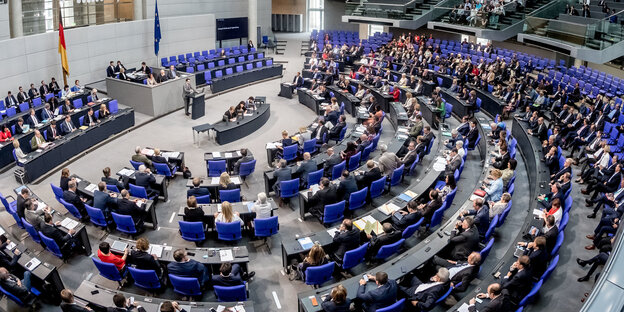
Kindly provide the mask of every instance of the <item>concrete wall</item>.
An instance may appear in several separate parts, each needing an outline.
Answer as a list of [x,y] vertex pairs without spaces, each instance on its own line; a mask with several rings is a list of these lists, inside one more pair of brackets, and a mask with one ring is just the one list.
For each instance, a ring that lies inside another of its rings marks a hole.
[[[147,19],[138,21],[100,25],[68,30],[65,32],[70,73],[68,81],[71,86],[76,78],[83,84],[104,79],[106,75],[105,70],[110,60],[121,60],[127,68],[140,66],[142,60],[153,66],[159,65],[160,61],[154,54],[153,41],[154,20]],[[49,81],[50,77],[56,77],[57,81],[63,82],[58,51],[58,32],[47,33],[0,41],[0,69],[0,92],[5,95],[7,90],[16,91],[19,85],[27,87],[31,82],[38,86],[41,80]],[[177,54],[215,48],[215,31],[197,31],[197,29],[215,29],[215,15],[205,14],[196,18],[180,17],[164,17],[160,18],[162,37],[159,56],[163,57]]]
[[0,4],[0,40],[5,40],[10,38],[10,30],[9,11],[9,5],[7,4]]
[[356,23],[345,23],[341,21],[341,17],[345,14],[345,0],[325,0],[324,5],[324,30],[329,30],[358,31],[360,26]]

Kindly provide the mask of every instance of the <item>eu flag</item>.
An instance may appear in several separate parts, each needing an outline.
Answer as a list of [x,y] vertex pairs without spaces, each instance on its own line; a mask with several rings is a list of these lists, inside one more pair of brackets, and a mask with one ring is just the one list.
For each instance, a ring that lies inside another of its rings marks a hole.
[[161,34],[159,18],[157,3],[157,0],[155,3],[155,15],[154,44],[154,50],[156,55],[158,55],[159,49],[159,45],[161,38]]

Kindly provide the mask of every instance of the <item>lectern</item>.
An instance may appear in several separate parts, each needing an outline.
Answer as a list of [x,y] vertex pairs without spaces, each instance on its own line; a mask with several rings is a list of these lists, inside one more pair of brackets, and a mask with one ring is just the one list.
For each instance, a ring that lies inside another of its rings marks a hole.
[[194,93],[188,96],[192,99],[192,114],[191,116],[193,120],[195,120],[204,116],[205,114],[205,105],[204,98],[205,94],[203,93]]

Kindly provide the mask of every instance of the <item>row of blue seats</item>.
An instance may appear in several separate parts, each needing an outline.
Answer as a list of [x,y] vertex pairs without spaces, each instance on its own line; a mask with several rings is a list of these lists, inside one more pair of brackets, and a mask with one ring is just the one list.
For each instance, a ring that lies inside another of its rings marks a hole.
[[202,71],[206,69],[210,69],[227,65],[233,65],[238,63],[242,63],[248,61],[252,61],[256,59],[260,60],[264,58],[264,53],[258,53],[257,58],[252,54],[245,56],[232,57],[227,59],[228,60],[222,59],[206,63],[201,62],[196,64],[194,61],[190,61],[186,67],[186,72],[191,73],[197,71]]
[[169,58],[165,57],[161,58],[161,64],[163,67],[176,66],[180,64],[194,63],[196,60],[201,62],[205,60],[208,60],[220,57],[221,53],[225,50],[225,55],[228,56],[244,54],[256,52],[255,47],[248,50],[246,46],[240,46],[242,47],[229,48],[225,48],[206,50],[199,52],[181,54],[177,56],[170,56]]

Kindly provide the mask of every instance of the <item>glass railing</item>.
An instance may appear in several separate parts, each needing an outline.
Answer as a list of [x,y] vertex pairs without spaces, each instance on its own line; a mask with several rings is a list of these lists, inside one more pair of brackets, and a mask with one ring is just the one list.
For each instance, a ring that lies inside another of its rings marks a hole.
[[[456,4],[463,3],[463,0],[444,0],[437,3],[419,3],[414,6],[412,1],[405,0],[405,7],[393,9],[386,5],[393,4],[398,1],[386,2],[378,0],[369,0],[366,2],[356,1],[346,1],[345,15],[360,16],[394,19],[405,20],[413,20],[418,18],[423,14],[441,6],[445,6],[452,7]],[[429,5],[431,9],[423,9],[421,4]]]
[[[508,3],[503,8],[499,8],[495,10],[489,11],[482,9],[465,10],[463,7],[436,7],[433,14],[434,16],[433,20],[435,21],[459,25],[487,29],[485,28],[501,30],[523,19],[521,14],[519,19],[517,16],[516,18],[506,17],[504,12],[515,12],[515,3]],[[505,23],[501,22],[505,19]]]

